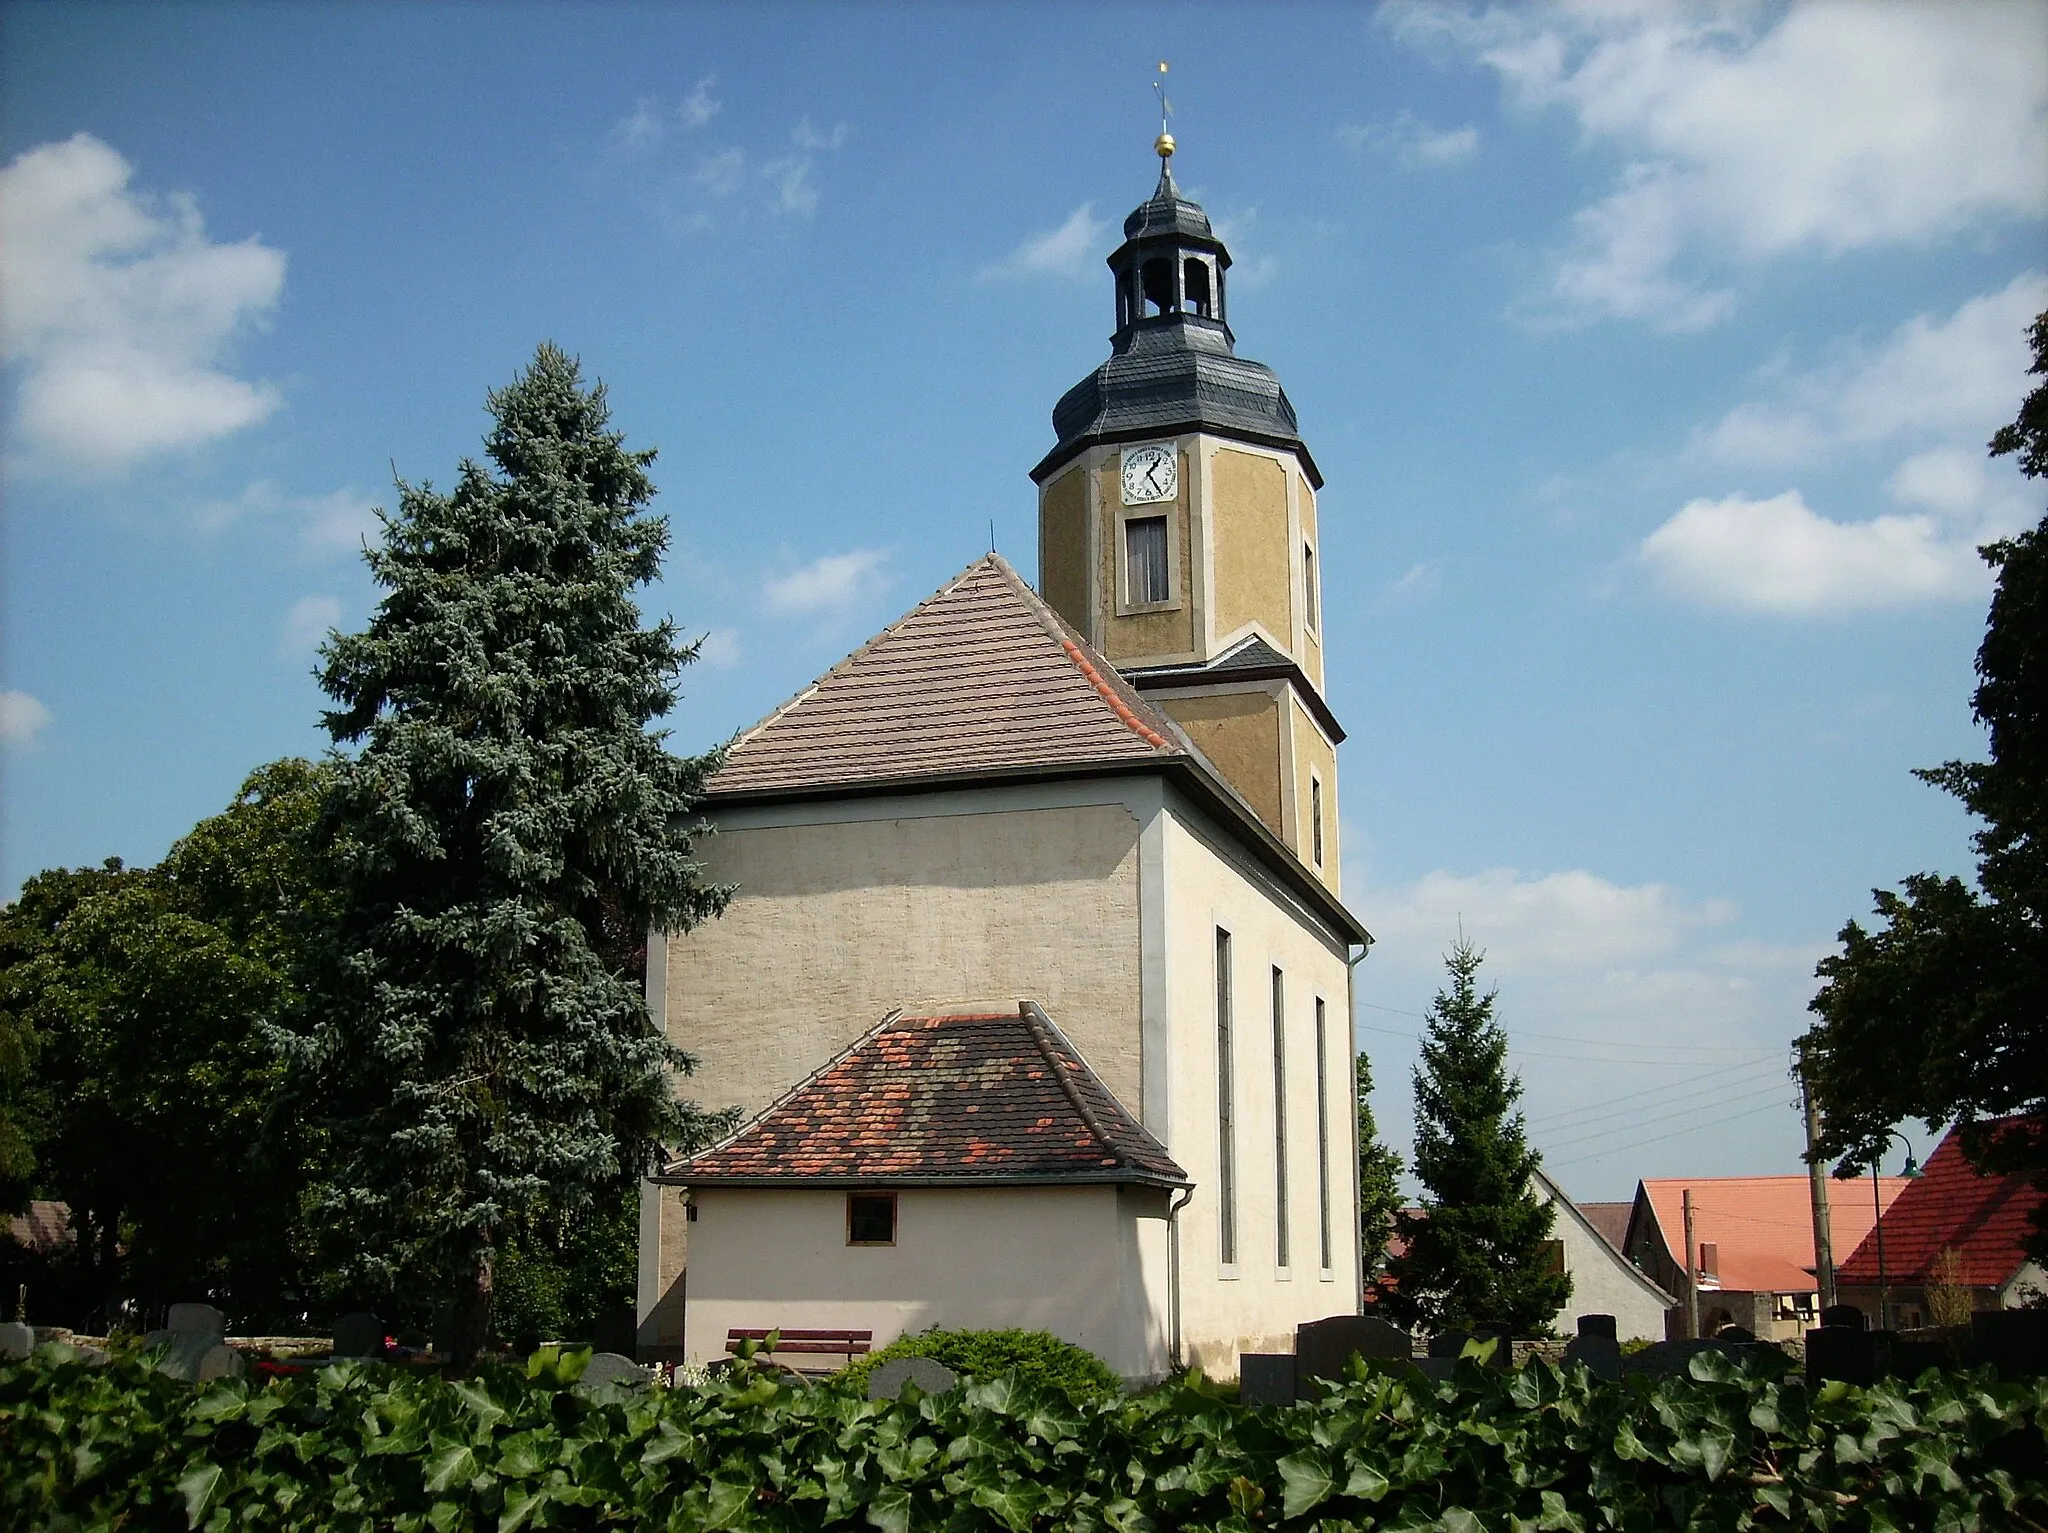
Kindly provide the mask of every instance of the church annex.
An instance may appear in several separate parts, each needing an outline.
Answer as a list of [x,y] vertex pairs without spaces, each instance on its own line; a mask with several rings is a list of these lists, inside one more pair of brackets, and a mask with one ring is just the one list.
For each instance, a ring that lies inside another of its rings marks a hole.
[[1225,307],[1230,256],[1201,209],[1177,192],[1163,135],[1161,179],[1110,258],[1117,316],[1111,356],[1055,406],[1056,445],[1032,472],[1040,504],[1039,590],[991,553],[737,739],[704,804],[708,874],[738,891],[722,919],[649,945],[649,1007],[700,1068],[684,1086],[705,1107],[739,1106],[745,1122],[728,1140],[666,1166],[643,1196],[639,1314],[644,1355],[714,1360],[734,1327],[871,1328],[876,1345],[930,1325],[1045,1328],[1089,1347],[1134,1380],[1191,1364],[1229,1376],[1241,1351],[1286,1347],[1296,1324],[1358,1307],[1350,978],[1371,938],[1340,901],[1336,750],[1344,735],[1324,699],[1316,469],[1273,372],[1237,355]]

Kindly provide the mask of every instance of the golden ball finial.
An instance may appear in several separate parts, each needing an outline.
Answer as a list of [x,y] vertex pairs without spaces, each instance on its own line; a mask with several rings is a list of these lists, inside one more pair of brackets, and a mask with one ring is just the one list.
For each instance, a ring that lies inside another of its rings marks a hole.
[[1162,132],[1155,141],[1155,150],[1162,160],[1168,159],[1174,154],[1176,146],[1175,139],[1170,133]]

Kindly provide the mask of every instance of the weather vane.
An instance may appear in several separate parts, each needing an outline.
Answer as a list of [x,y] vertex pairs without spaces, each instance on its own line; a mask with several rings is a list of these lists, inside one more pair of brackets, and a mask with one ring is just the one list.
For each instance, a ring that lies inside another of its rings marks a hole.
[[1155,149],[1164,162],[1175,152],[1175,141],[1169,129],[1169,121],[1172,110],[1170,99],[1165,94],[1165,77],[1169,71],[1168,61],[1160,60],[1157,65],[1157,75],[1153,83],[1153,89],[1159,99],[1161,115],[1161,131],[1155,143]]

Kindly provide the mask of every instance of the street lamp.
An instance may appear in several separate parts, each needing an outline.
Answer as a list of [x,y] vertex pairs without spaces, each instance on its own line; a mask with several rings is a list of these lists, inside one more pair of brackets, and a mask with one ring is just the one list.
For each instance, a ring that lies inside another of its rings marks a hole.
[[1900,1175],[1907,1178],[1918,1178],[1921,1174],[1911,1145],[1896,1130],[1889,1130],[1877,1153],[1873,1155],[1870,1167],[1873,1187],[1874,1228],[1876,1240],[1879,1286],[1879,1329],[1889,1329],[1889,1292],[1882,1221],[1881,1188],[1879,1177],[1879,1159],[1884,1143],[1896,1140],[1906,1151],[1906,1160]]

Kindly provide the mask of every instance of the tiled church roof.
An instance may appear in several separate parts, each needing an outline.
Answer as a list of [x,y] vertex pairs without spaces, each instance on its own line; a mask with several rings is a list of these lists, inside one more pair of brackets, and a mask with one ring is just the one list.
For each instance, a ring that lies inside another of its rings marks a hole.
[[[1924,1283],[1932,1277],[1941,1251],[1955,1249],[1959,1259],[1958,1282],[1969,1287],[1999,1287],[2010,1281],[2027,1259],[2022,1243],[2029,1233],[2029,1215],[2043,1200],[2024,1172],[1982,1176],[1966,1159],[1957,1131],[1952,1129],[1931,1155],[1920,1178],[1910,1181],[1884,1212],[1885,1274],[1889,1283]],[[1837,1270],[1837,1284],[1874,1287],[1879,1283],[1875,1233],[1865,1236]]]
[[1187,1185],[1188,1177],[1153,1136],[1118,1102],[1039,1007],[1026,1001],[1015,1011],[991,1014],[888,1018],[729,1139],[668,1166],[662,1179],[687,1185],[830,1186],[1121,1183]]
[[1189,758],[1193,752],[1177,728],[1064,625],[1000,556],[991,553],[817,680],[813,685],[738,738],[707,790],[712,798],[926,779],[936,776],[1002,773]]

